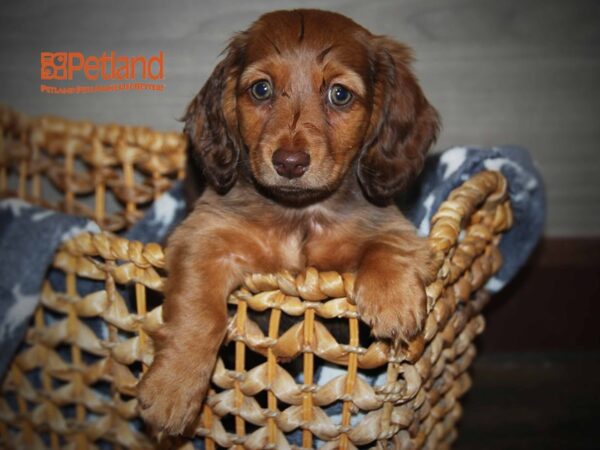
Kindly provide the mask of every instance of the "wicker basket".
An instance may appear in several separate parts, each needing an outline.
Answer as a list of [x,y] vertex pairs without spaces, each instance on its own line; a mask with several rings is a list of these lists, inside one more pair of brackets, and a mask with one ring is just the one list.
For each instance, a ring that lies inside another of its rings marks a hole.
[[[159,443],[146,433],[138,417],[134,386],[152,360],[152,343],[147,333],[161,326],[160,294],[164,278],[162,248],[157,244],[133,243],[114,234],[135,222],[148,204],[184,174],[185,142],[180,134],[156,132],[142,127],[102,126],[47,117],[31,119],[6,109],[0,109],[0,196],[18,196],[34,203],[93,218],[106,231],[98,235],[84,233],[63,244],[54,257],[53,268],[65,274],[65,289],[59,290],[46,279],[40,303],[22,346],[4,380],[0,402],[0,447],[5,448],[190,448],[202,439],[206,448],[275,449],[295,448],[290,441],[307,448],[447,449],[456,436],[455,425],[461,414],[458,398],[471,386],[467,369],[475,355],[472,339],[485,328],[480,311],[489,298],[482,287],[501,264],[498,241],[512,220],[505,179],[497,172],[481,172],[452,192],[433,218],[429,239],[439,268],[437,279],[427,287],[428,315],[424,332],[410,346],[376,341],[364,349],[359,336],[359,318],[351,297],[353,274],[319,273],[311,268],[300,274],[251,275],[229,299],[234,311],[227,334],[232,358],[220,358],[213,374],[213,384],[192,439],[162,439]],[[325,361],[342,369],[340,375],[319,386],[314,372]],[[328,322],[341,319],[349,323],[348,341],[338,343],[328,329]],[[267,311],[270,325],[266,334],[248,318],[248,310]],[[99,289],[85,295],[77,293],[80,279],[98,280]],[[299,360],[300,375],[290,374],[282,360]],[[280,333],[282,315],[294,316],[298,323]],[[42,197],[49,182],[56,191],[57,201]],[[363,375],[378,370],[383,373],[372,386]],[[100,321],[106,332],[94,333],[91,321]]]

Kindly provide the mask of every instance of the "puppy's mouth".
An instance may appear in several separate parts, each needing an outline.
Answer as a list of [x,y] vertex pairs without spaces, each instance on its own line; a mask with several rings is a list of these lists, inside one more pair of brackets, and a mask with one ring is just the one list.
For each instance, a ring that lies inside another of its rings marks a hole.
[[331,190],[325,187],[319,188],[309,188],[300,186],[286,185],[266,185],[258,183],[257,186],[258,190],[266,196],[274,200],[289,206],[295,206],[299,207],[304,206],[321,201],[331,194]]

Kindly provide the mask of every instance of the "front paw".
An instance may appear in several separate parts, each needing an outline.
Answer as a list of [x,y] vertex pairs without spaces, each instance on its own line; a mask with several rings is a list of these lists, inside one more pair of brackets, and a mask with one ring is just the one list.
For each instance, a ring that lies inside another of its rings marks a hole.
[[374,336],[381,339],[400,339],[406,342],[413,340],[422,330],[426,315],[426,303],[425,284],[420,271],[404,266],[393,268],[388,267],[377,270],[371,269],[358,271],[355,287],[355,299],[361,319],[369,325]]
[[198,415],[209,385],[210,377],[210,372],[206,370],[200,372],[186,368],[182,361],[158,357],[139,383],[137,387],[137,392],[140,414],[144,421],[158,431],[163,431],[170,435],[182,434]]

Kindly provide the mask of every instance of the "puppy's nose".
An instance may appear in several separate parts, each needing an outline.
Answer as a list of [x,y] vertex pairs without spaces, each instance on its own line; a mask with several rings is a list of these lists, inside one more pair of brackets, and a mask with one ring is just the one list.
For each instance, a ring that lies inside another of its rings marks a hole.
[[298,151],[292,151],[284,149],[279,149],[274,152],[272,159],[273,165],[278,174],[289,179],[298,178],[304,174],[308,168],[310,163],[310,155],[302,150]]

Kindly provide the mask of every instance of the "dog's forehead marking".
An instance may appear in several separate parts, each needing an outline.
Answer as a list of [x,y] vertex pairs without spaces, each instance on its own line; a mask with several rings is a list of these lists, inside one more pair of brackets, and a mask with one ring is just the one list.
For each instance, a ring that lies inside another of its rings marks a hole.
[[319,63],[323,63],[323,61],[326,55],[332,50],[334,46],[333,45],[329,45],[317,55],[316,60]]

